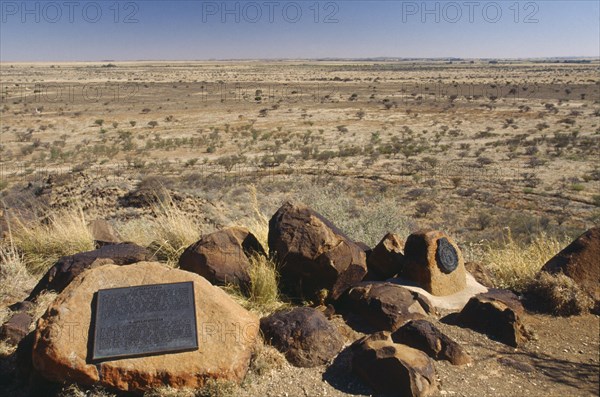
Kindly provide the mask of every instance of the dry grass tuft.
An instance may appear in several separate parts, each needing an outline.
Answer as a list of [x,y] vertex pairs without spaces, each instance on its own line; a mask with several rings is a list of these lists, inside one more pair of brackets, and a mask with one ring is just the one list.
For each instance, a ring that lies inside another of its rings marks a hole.
[[251,264],[250,275],[251,282],[248,293],[248,300],[250,304],[260,311],[272,312],[282,305],[279,294],[278,287],[278,273],[276,265],[274,261],[259,254],[254,254],[250,259]]
[[83,211],[79,208],[70,208],[49,213],[43,221],[25,222],[15,216],[10,219],[13,223],[12,237],[15,247],[21,254],[26,267],[33,275],[38,275],[48,270],[60,257],[94,249],[94,239],[88,227]]
[[260,211],[259,207],[256,187],[253,184],[248,187],[253,217],[244,222],[244,226],[254,235],[264,248],[267,253],[269,251],[268,243],[269,219]]
[[192,389],[186,388],[179,389],[168,386],[162,386],[149,391],[144,393],[144,397],[197,397],[197,391]]
[[116,395],[107,391],[100,387],[95,387],[91,389],[87,390],[75,384],[72,384],[65,387],[59,392],[58,397],[116,397]]
[[273,370],[282,368],[287,362],[283,354],[273,347],[267,344],[260,338],[255,347],[249,371],[256,376],[262,376]]
[[10,239],[9,242],[0,246],[0,303],[11,304],[26,297],[26,291],[33,287],[36,281],[34,277],[28,271],[23,260],[23,255],[17,249]]
[[206,383],[204,387],[196,391],[196,397],[232,397],[236,395],[236,391],[238,387],[235,383],[230,381],[210,379]]
[[37,321],[46,312],[48,308],[54,301],[58,295],[55,291],[44,291],[38,295],[35,300],[35,304],[31,310],[30,309],[28,313],[32,316],[33,320],[30,331],[34,329]]
[[4,340],[0,340],[0,358],[7,358],[11,356],[12,354],[16,352],[17,346]]
[[250,259],[251,264],[250,275],[250,284],[246,290],[242,290],[239,286],[231,285],[222,288],[227,292],[242,306],[247,309],[256,313],[261,316],[267,315],[287,305],[279,299],[281,298],[278,288],[278,273],[276,263],[271,259],[255,253]]
[[236,395],[237,386],[234,382],[211,379],[207,381],[205,386],[199,389],[195,389],[183,388],[179,389],[168,386],[159,387],[144,393],[143,397],[232,397]]
[[528,291],[544,310],[560,316],[565,316],[576,315],[588,312],[592,309],[594,303],[587,293],[583,292],[577,285],[574,280],[560,273],[555,275],[550,274],[546,272],[542,272],[532,283]]
[[543,233],[532,238],[531,242],[526,244],[522,244],[514,240],[509,230],[508,234],[500,244],[491,244],[484,248],[482,262],[489,264],[489,268],[493,273],[498,287],[510,289],[519,292],[525,292],[536,276],[544,264],[569,243],[566,239],[561,239],[550,237]]
[[187,247],[197,241],[201,237],[202,226],[177,206],[170,196],[165,195],[160,199],[155,200],[151,207],[154,218],[131,221],[119,227],[119,232],[124,240],[134,242],[140,245],[150,247],[154,252],[158,259],[164,261],[171,266],[176,267],[180,256]]

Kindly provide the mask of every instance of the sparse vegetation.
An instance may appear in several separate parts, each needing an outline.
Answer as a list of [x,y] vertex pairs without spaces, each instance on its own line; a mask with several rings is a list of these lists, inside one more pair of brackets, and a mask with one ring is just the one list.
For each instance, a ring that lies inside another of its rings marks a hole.
[[509,229],[506,235],[501,243],[490,244],[485,248],[481,262],[488,264],[500,288],[507,288],[521,293],[526,291],[534,281],[537,274],[545,263],[569,243],[566,239],[560,239],[549,236],[543,233],[532,237],[530,242],[519,242],[514,240]]
[[22,259],[28,271],[35,275],[45,272],[61,256],[69,255],[94,249],[94,242],[93,237],[87,226],[87,220],[81,208],[73,207],[56,211],[49,211],[44,214],[43,223],[37,218],[31,221],[24,220],[17,216],[12,216],[9,220],[12,224],[12,233],[13,243],[17,251],[22,255]]
[[555,275],[543,272],[533,279],[527,290],[531,300],[535,299],[537,306],[542,308],[542,310],[558,315],[565,316],[576,315],[587,312],[593,307],[594,302],[586,293],[582,291],[572,279],[560,273]]

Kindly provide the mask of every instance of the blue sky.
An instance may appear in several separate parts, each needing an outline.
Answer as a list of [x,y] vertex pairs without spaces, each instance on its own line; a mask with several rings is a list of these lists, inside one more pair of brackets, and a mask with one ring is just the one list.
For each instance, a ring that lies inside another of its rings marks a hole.
[[600,56],[600,1],[400,1],[298,1],[263,0],[253,1],[152,1],[148,0],[128,1],[10,1],[0,0],[0,61],[169,60],[358,57],[430,57],[501,58],[568,56]]

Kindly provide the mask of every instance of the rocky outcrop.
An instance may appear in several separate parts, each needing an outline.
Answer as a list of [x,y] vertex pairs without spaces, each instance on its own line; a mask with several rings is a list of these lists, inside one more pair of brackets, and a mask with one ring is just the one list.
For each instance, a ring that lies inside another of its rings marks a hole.
[[29,301],[33,301],[42,291],[49,290],[60,292],[66,288],[71,281],[85,270],[108,264],[120,265],[127,265],[143,261],[147,261],[151,259],[152,255],[146,248],[130,243],[113,245],[107,245],[92,251],[84,252],[69,256],[62,257],[51,267],[34,288],[27,299]]
[[339,352],[343,346],[344,342],[336,327],[329,322],[323,313],[313,308],[305,307],[300,307],[290,310],[280,311],[260,320],[260,326],[266,342],[271,344],[284,354],[289,362],[298,367],[312,367],[325,364],[332,360]]
[[420,287],[432,294],[438,296],[452,295],[466,288],[466,275],[462,253],[454,241],[444,233],[440,231],[429,230],[414,233],[409,236],[404,247],[404,257],[405,263],[401,277],[413,281]]
[[349,289],[345,302],[351,312],[359,315],[363,318],[373,327],[377,330],[382,330],[393,331],[397,329],[405,323],[413,319],[425,318],[433,309],[431,305],[423,298],[416,293],[409,290],[399,285],[386,282],[363,282]]
[[[259,329],[259,319],[244,309],[223,291],[198,275],[156,263],[142,262],[128,266],[106,265],[89,270],[77,277],[55,300],[37,324],[33,349],[33,366],[45,379],[61,383],[77,383],[85,385],[98,385],[113,389],[130,392],[142,392],[149,389],[167,385],[177,388],[200,388],[210,379],[220,379],[239,383],[246,374]],[[89,358],[90,327],[94,294],[100,289],[193,281],[199,349],[193,351],[113,360],[92,363]]]
[[471,363],[472,360],[468,353],[456,342],[447,336],[431,323],[426,320],[413,320],[404,325],[392,334],[392,340],[397,343],[401,343],[422,351],[431,357],[437,360],[447,360],[454,365],[462,365]]
[[287,202],[273,216],[269,223],[269,233],[268,240],[270,252],[276,254],[278,260],[281,264],[280,273],[281,288],[291,296],[300,299],[304,297],[308,299],[317,300],[322,290],[326,290],[329,297],[335,300],[351,286],[362,280],[366,273],[366,257],[365,252],[324,217],[302,204],[294,204]]
[[394,343],[388,332],[379,332],[360,339],[352,345],[352,369],[360,378],[371,386],[376,392],[388,395],[408,397],[424,397],[432,395],[437,392],[437,385],[435,368],[433,362],[425,353],[405,345]]
[[250,256],[255,253],[265,255],[264,249],[254,235],[244,228],[238,227],[230,227],[204,236],[184,251],[179,260],[179,267],[184,270],[199,274],[215,285],[235,284],[246,288],[250,281]]

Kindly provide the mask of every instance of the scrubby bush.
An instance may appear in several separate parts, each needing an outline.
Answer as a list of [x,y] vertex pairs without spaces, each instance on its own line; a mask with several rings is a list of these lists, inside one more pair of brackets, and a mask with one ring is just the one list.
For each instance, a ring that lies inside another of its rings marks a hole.
[[537,308],[547,312],[562,316],[576,315],[587,312],[592,308],[594,303],[587,293],[581,290],[577,285],[574,280],[560,273],[555,275],[550,274],[546,272],[541,272],[532,282],[527,291],[530,299],[534,300]]

